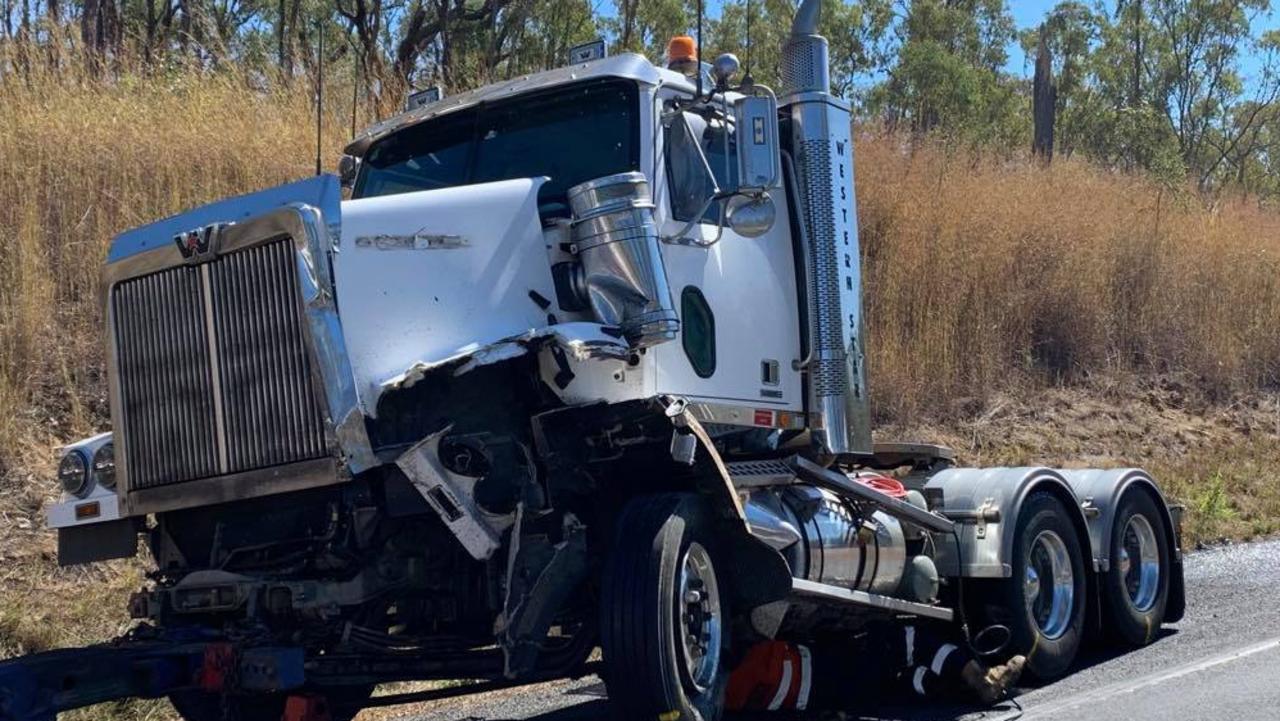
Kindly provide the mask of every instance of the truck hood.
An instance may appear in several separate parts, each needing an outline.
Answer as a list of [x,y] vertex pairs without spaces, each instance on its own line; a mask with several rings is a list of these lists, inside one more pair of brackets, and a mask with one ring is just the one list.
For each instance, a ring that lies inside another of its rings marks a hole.
[[544,179],[521,179],[347,201],[342,204],[341,244],[333,262],[337,301],[356,384],[366,413],[376,416],[378,399],[388,383],[394,384],[413,368],[423,369],[449,359],[460,358],[555,323],[548,316],[549,304],[556,296],[537,207],[537,193]]

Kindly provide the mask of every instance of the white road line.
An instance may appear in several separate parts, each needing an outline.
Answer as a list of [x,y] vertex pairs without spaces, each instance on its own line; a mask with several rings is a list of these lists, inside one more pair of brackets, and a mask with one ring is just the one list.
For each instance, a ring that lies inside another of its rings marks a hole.
[[1073,696],[1058,702],[1026,709],[1021,716],[1011,715],[1000,717],[991,721],[1018,718],[1024,721],[1043,718],[1133,692],[1271,650],[1280,648],[1280,638],[1274,638],[1253,645],[1220,654],[1163,672],[1107,686],[1093,692]]

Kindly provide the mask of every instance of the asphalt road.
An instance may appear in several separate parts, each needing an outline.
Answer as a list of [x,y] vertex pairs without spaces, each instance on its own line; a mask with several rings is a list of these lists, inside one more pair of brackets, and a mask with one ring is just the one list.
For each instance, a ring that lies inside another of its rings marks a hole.
[[[1280,607],[1273,592],[1280,588],[1280,540],[1197,552],[1187,556],[1188,611],[1183,621],[1167,626],[1162,637],[1146,648],[1121,655],[1097,648],[1085,650],[1072,675],[1044,687],[1019,689],[1014,698],[993,709],[927,706],[894,707],[868,706],[852,718],[882,721],[1147,721],[1275,721],[1280,718]],[[586,679],[575,682],[557,682],[441,702],[414,710],[414,721],[590,721],[609,718],[608,702],[598,679]]]

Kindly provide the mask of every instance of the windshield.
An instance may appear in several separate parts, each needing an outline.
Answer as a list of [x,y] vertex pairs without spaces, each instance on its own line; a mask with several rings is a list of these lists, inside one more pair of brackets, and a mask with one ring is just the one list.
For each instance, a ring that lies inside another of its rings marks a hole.
[[501,102],[483,104],[404,129],[373,145],[366,155],[352,197],[360,198],[528,177],[547,176],[551,179],[539,191],[539,207],[543,215],[568,215],[566,193],[569,187],[598,177],[639,169],[638,89],[634,81],[606,80],[571,86]]

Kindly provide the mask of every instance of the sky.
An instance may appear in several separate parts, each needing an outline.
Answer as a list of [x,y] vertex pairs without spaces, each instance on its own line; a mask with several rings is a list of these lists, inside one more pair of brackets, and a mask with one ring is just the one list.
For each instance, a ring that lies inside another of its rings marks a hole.
[[[1036,27],[1059,0],[1005,0],[1019,29]],[[1009,60],[1005,70],[1011,73],[1027,77],[1034,72],[1033,61],[1025,58],[1021,47],[1015,43],[1009,47]],[[1253,23],[1255,35],[1267,30],[1280,29],[1280,18],[1275,10],[1255,17]],[[1246,57],[1242,62],[1242,70],[1247,81],[1259,69],[1259,62],[1254,58]],[[1273,1],[1276,9],[1280,9],[1280,2]],[[1108,6],[1113,6],[1113,2],[1108,2]]]
[[[1037,27],[1059,0],[1005,0],[1019,30]],[[1005,71],[1018,76],[1029,77],[1034,69],[1032,61],[1027,59],[1021,47],[1016,42],[1009,45],[1008,52],[1008,61],[1005,67]],[[1280,13],[1273,11],[1255,19],[1254,24],[1255,32],[1280,28]],[[704,0],[708,17],[719,16],[720,0]],[[1247,79],[1258,67],[1258,63],[1246,57],[1241,66]],[[596,5],[604,14],[611,14],[613,9],[611,0],[597,0]],[[1280,9],[1280,2],[1275,2],[1278,11]],[[1112,6],[1113,2],[1108,0],[1108,6]]]

